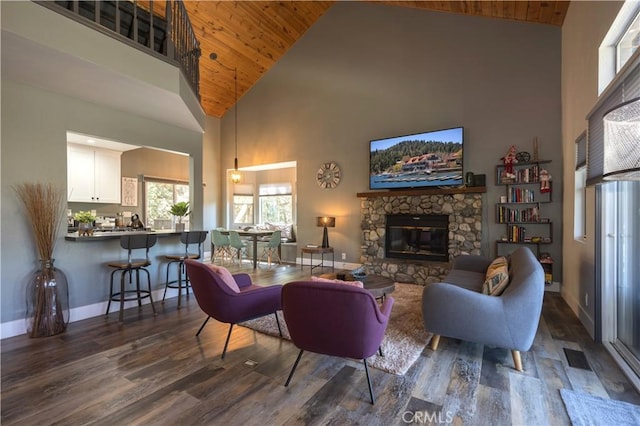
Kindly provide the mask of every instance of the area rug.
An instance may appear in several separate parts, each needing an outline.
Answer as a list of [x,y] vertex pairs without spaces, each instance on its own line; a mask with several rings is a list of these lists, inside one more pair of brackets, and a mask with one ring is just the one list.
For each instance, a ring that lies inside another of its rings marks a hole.
[[640,406],[616,400],[606,399],[588,394],[561,388],[560,392],[572,425],[577,426],[596,425],[614,425],[618,426],[629,425],[640,425]]
[[[411,284],[395,283],[395,290],[391,295],[395,300],[382,345],[383,356],[377,354],[367,359],[369,366],[397,375],[404,375],[418,358],[431,337],[431,333],[425,331],[422,318],[421,305],[423,287]],[[270,335],[279,336],[275,319],[273,315],[272,315],[241,323],[239,325]],[[291,339],[281,311],[279,314],[280,323],[283,328],[283,337]]]

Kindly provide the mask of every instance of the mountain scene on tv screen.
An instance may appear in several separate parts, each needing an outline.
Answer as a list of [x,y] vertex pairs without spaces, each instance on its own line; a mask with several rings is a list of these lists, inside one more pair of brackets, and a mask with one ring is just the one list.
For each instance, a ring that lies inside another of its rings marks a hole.
[[463,154],[462,143],[456,142],[413,140],[406,140],[382,150],[371,150],[370,157],[371,188],[392,188],[447,185],[462,185],[462,166]]

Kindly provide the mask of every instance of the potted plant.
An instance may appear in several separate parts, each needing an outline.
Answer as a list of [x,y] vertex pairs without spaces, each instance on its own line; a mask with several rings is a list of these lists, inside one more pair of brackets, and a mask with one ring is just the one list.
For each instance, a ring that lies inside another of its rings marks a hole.
[[79,211],[74,215],[74,219],[79,223],[78,230],[79,236],[89,236],[93,234],[93,224],[96,219],[96,216],[92,214],[88,211]]
[[171,206],[170,213],[178,218],[178,221],[175,226],[177,232],[183,232],[185,227],[185,223],[182,223],[182,218],[187,215],[191,213],[190,209],[189,202],[182,201],[176,203]]

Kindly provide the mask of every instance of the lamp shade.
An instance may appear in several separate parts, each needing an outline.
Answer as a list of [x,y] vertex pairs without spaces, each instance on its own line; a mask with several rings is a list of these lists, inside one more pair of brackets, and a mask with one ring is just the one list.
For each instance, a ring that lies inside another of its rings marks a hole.
[[604,153],[603,180],[640,180],[640,97],[617,106],[603,116],[604,128]]
[[317,217],[317,226],[320,227],[335,227],[335,217],[328,217],[324,216],[326,217]]

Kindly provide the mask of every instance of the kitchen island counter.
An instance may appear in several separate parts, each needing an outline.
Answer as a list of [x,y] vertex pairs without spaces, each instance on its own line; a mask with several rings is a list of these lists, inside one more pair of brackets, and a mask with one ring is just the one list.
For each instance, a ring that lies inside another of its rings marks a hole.
[[100,241],[118,239],[123,235],[140,234],[156,234],[159,238],[176,235],[181,235],[181,233],[173,230],[159,230],[157,231],[94,231],[93,235],[89,236],[79,236],[78,232],[68,233],[65,237],[65,241],[83,242]]

